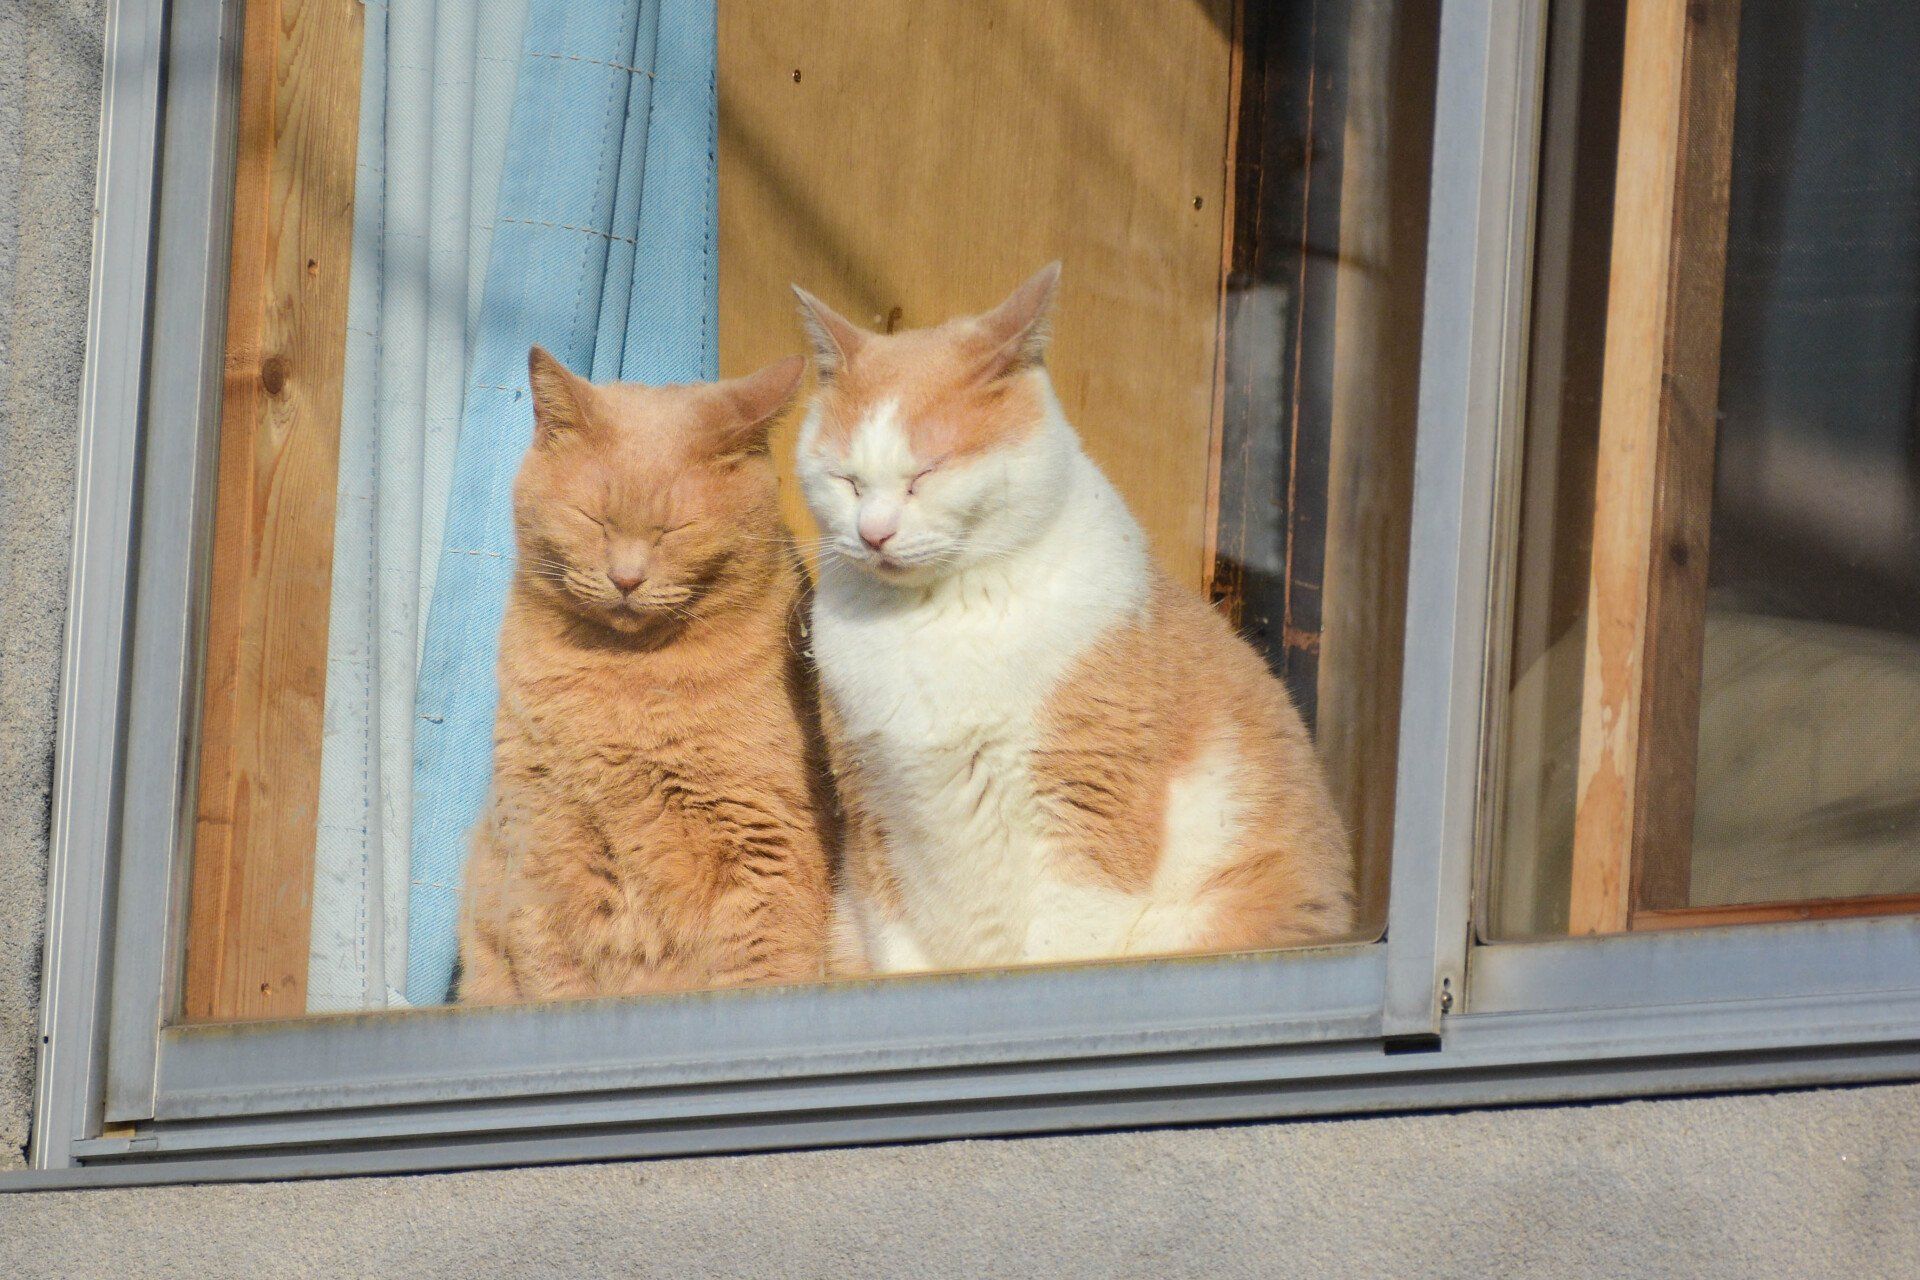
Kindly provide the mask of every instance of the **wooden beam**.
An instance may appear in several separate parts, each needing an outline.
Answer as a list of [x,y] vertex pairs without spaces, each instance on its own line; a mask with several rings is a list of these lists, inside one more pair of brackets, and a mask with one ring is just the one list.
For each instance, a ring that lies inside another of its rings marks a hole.
[[364,14],[359,0],[254,0],[246,10],[222,417],[184,1008],[189,1020],[296,1016],[304,1013],[319,780]]
[[1334,312],[1339,270],[1349,37],[1355,20],[1350,0],[1248,8],[1243,38],[1245,59],[1235,172],[1237,205],[1227,291],[1219,445],[1214,452],[1214,558],[1209,566],[1211,595],[1286,684],[1309,729],[1315,728],[1320,658],[1334,348]]
[[1201,581],[1212,597],[1220,560],[1220,534],[1228,368],[1227,349],[1233,322],[1232,300],[1238,271],[1244,269],[1241,259],[1248,256],[1238,220],[1252,214],[1257,193],[1257,168],[1242,151],[1243,139],[1257,148],[1259,118],[1256,100],[1264,69],[1258,55],[1248,59],[1250,31],[1246,0],[1233,0],[1227,101],[1229,105],[1225,154],[1227,193],[1223,201],[1223,219],[1215,323],[1213,379],[1206,475]]
[[1629,0],[1625,48],[1576,802],[1570,928],[1576,935],[1624,930],[1636,908],[1682,906],[1688,891],[1699,695],[1738,26],[1738,0]]
[[1632,926],[1635,931],[1684,929],[1747,924],[1784,923],[1920,913],[1920,895],[1902,894],[1840,899],[1824,899],[1780,903],[1732,904],[1692,908],[1652,909],[1634,912]]

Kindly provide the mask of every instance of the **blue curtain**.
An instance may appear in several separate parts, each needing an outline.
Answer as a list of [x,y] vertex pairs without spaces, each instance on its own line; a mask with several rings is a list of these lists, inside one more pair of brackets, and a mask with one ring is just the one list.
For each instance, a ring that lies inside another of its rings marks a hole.
[[456,953],[455,927],[469,832],[484,803],[490,779],[498,633],[513,565],[511,483],[533,432],[525,360],[534,342],[596,380],[683,381],[717,377],[715,0],[572,0],[529,7],[478,321],[454,456],[443,540],[428,611],[417,691],[406,995],[416,1005],[447,999]]
[[310,1013],[404,1005],[417,680],[426,608],[439,559],[452,467],[504,159],[528,0],[377,0],[367,5],[325,709],[308,983]]

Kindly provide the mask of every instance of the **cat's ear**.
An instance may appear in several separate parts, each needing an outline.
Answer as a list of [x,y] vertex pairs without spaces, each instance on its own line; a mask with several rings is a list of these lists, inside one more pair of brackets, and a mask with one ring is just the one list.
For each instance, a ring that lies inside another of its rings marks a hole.
[[1019,286],[999,306],[979,318],[978,322],[987,352],[983,362],[983,376],[997,377],[1026,370],[1044,364],[1051,336],[1051,314],[1061,272],[1061,263],[1057,260],[1043,267]]
[[546,444],[563,436],[585,430],[590,423],[587,401],[590,384],[572,372],[541,346],[535,345],[529,351],[529,380],[534,410],[536,443]]
[[871,335],[833,310],[796,283],[792,288],[799,302],[799,312],[814,350],[816,362],[821,378],[830,381],[844,369]]
[[771,427],[798,391],[807,364],[803,357],[794,355],[764,367],[750,374],[718,384],[723,408],[717,423],[717,454],[721,456],[763,452],[766,448]]

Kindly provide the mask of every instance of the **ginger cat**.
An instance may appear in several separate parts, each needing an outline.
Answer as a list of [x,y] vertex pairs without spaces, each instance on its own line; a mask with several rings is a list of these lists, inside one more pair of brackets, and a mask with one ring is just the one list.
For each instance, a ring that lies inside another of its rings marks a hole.
[[1203,950],[1288,946],[1340,938],[1352,925],[1351,861],[1310,740],[1281,683],[1203,600],[1172,583],[1151,561],[1142,529],[1065,420],[1044,364],[1058,263],[1037,273],[992,313],[884,337],[861,329],[798,289],[822,382],[801,429],[798,466],[805,496],[824,534],[812,618],[825,721],[845,822],[845,849],[834,922],[836,969],[892,972]]
[[589,385],[537,347],[528,361],[537,430],[513,491],[519,561],[502,630],[493,789],[470,852],[461,932],[462,1000],[539,999],[814,979],[823,975],[830,911],[830,803],[809,675],[791,630],[804,610],[803,575],[779,521],[766,431],[798,386],[805,362],[797,356],[735,381],[687,386]]

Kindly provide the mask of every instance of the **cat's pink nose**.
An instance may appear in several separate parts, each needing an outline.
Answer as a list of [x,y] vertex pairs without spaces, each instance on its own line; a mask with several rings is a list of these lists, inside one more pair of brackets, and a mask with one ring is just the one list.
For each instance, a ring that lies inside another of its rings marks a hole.
[[610,581],[620,590],[623,595],[629,594],[640,586],[644,580],[644,572],[627,570],[609,570],[608,575]]
[[861,540],[870,548],[878,552],[898,532],[900,525],[898,513],[878,510],[862,510],[856,524]]

